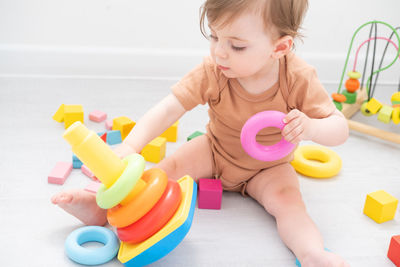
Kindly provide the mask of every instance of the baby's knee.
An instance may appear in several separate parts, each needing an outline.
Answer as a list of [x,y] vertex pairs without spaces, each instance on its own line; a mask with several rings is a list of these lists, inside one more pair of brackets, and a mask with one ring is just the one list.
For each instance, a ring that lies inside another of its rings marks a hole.
[[179,178],[175,178],[177,175],[179,168],[179,163],[176,158],[172,155],[164,159],[154,167],[159,168],[165,171],[168,177],[175,180]]
[[305,210],[305,206],[300,192],[298,188],[293,186],[289,186],[280,189],[271,194],[267,198],[266,205],[264,205],[267,211],[273,215],[277,215],[280,212],[284,212],[297,210],[302,209],[300,210]]

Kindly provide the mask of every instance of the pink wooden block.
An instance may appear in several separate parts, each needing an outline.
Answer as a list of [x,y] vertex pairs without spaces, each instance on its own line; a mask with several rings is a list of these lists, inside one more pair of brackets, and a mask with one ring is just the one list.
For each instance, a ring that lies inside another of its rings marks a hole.
[[96,122],[100,122],[104,121],[107,117],[107,114],[101,111],[95,110],[96,111],[92,111],[89,115],[89,119]]
[[201,209],[221,209],[222,194],[223,190],[222,187],[221,180],[217,179],[199,179],[199,185],[198,204],[198,208]]
[[87,166],[83,165],[82,164],[81,169],[82,173],[89,177],[90,178],[95,181],[96,180],[98,180],[92,172]]
[[105,126],[107,130],[112,130],[113,120],[108,120],[105,122]]
[[71,172],[72,170],[72,163],[70,162],[57,162],[55,167],[52,170],[48,176],[48,183],[58,184],[62,185],[65,181]]
[[98,190],[101,184],[102,183],[95,181],[93,181],[87,185],[84,190],[94,193],[97,193]]

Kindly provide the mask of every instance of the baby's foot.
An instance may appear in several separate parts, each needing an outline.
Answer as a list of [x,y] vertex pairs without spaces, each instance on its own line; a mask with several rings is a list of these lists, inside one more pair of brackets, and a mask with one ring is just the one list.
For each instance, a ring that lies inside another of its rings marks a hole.
[[346,262],[339,256],[328,251],[324,250],[320,251],[318,251],[312,252],[306,255],[302,261],[301,267],[350,267],[350,265]]
[[57,205],[66,211],[74,216],[87,225],[96,225],[103,226],[107,221],[106,214],[107,210],[100,208],[97,204],[95,195],[89,192],[82,190],[69,190],[71,191],[61,192],[56,194],[51,198],[51,202]]

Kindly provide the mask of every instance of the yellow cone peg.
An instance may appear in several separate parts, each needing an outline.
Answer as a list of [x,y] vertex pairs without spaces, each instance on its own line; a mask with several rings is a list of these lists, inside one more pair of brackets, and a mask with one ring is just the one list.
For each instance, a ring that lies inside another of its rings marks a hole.
[[75,155],[77,155],[82,162],[90,169],[103,184],[108,188],[120,177],[126,167],[126,163],[123,162],[111,149],[103,140],[101,140],[95,132],[91,131],[80,122],[74,122],[65,132],[63,136],[66,141],[70,144]]

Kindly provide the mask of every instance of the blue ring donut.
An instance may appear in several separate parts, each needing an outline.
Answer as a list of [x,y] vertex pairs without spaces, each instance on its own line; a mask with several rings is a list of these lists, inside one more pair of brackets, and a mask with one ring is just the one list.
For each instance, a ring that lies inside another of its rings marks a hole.
[[[77,229],[72,232],[67,238],[65,242],[65,248],[67,256],[72,260],[80,264],[87,265],[96,265],[103,264],[109,261],[115,257],[118,252],[119,248],[119,241],[114,232],[104,227],[96,226],[86,226]],[[99,242],[104,244],[104,246],[99,248],[93,249],[89,249],[81,246],[82,244],[88,242]]]

